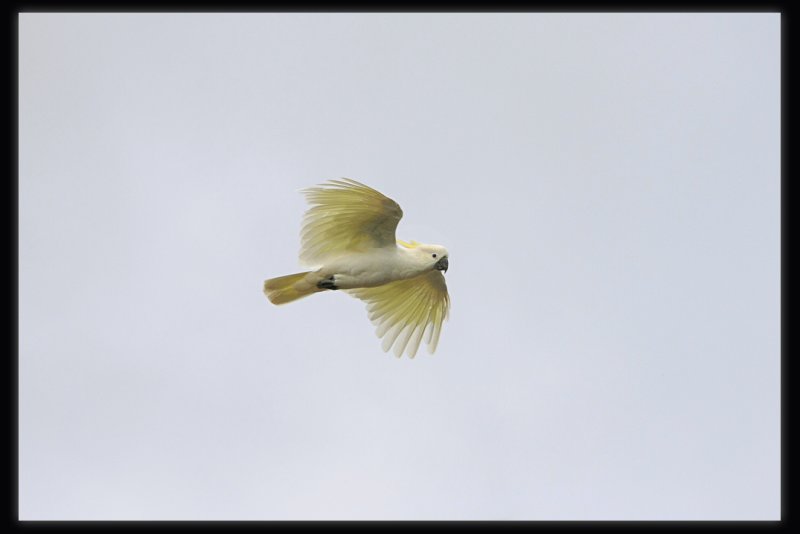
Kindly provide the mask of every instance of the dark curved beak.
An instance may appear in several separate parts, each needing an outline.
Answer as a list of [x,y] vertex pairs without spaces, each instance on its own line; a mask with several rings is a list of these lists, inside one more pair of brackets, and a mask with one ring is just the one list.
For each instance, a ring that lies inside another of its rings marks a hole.
[[447,272],[449,264],[448,259],[446,256],[442,258],[435,264],[435,269],[442,271]]

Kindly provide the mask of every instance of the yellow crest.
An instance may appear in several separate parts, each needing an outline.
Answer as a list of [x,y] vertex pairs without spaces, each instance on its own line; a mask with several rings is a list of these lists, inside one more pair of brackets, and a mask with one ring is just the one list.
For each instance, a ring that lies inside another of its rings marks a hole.
[[409,249],[417,248],[417,247],[421,244],[413,240],[409,243],[398,239],[397,243],[402,246]]

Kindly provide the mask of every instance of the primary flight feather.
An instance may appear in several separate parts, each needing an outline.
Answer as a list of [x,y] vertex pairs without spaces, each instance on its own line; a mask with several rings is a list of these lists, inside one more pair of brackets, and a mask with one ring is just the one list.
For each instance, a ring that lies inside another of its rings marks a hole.
[[284,304],[321,291],[340,289],[366,302],[369,318],[375,326],[385,352],[394,347],[394,354],[399,357],[405,352],[413,359],[423,338],[431,354],[437,347],[443,322],[448,318],[450,301],[443,273],[449,266],[448,253],[444,247],[396,240],[395,231],[404,213],[396,202],[377,191],[354,180],[343,178],[303,190],[310,207],[304,215],[301,237],[300,261],[313,269],[309,271],[270,279],[264,281],[264,292],[273,304]]

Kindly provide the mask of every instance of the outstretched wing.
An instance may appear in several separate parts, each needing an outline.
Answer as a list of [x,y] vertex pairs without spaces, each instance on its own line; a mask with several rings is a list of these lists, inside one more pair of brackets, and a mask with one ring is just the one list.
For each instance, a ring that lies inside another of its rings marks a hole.
[[376,334],[383,339],[382,348],[387,352],[394,344],[394,354],[399,358],[406,349],[409,357],[414,357],[424,336],[429,352],[433,353],[437,346],[443,322],[449,315],[450,301],[444,277],[440,271],[431,271],[414,278],[396,281],[379,287],[345,290],[350,294],[366,302],[369,318],[376,327]]
[[395,230],[403,214],[401,208],[396,202],[377,191],[354,180],[343,178],[339,180],[331,180],[315,187],[302,190],[311,206],[305,214],[301,234],[301,244],[300,261],[307,264],[320,264],[327,258],[346,252],[356,252],[383,247],[396,247]]

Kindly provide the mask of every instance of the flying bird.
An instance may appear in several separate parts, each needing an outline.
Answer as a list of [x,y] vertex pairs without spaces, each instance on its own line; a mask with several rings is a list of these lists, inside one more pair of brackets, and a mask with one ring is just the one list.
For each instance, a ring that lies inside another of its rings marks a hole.
[[352,179],[342,178],[302,190],[310,206],[304,215],[301,236],[300,262],[313,270],[269,279],[264,282],[263,291],[273,304],[284,304],[318,292],[341,290],[367,303],[368,317],[375,326],[385,352],[394,346],[394,354],[399,358],[405,350],[410,359],[414,357],[423,338],[430,353],[435,352],[443,323],[449,316],[450,299],[443,274],[449,268],[448,251],[442,246],[396,240],[395,231],[404,213],[396,202],[377,191]]

